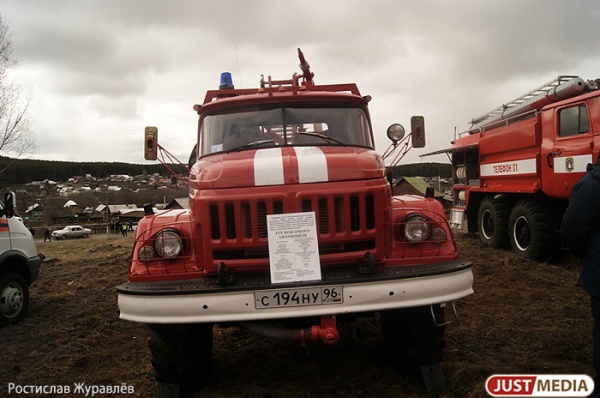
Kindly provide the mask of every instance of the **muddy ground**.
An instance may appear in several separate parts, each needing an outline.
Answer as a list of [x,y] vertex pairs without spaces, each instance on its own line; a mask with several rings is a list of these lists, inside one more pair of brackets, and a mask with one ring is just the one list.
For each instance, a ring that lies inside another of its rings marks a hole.
[[[124,385],[136,397],[152,397],[157,389],[150,364],[145,325],[119,320],[115,286],[126,281],[128,259],[133,238],[114,235],[95,235],[88,239],[37,243],[38,251],[46,257],[40,278],[31,289],[31,303],[29,316],[18,325],[0,328],[0,396],[64,396],[59,394],[16,394],[26,386],[52,386],[70,390],[69,396],[85,396],[85,388]],[[478,240],[459,233],[456,237],[463,257],[474,262],[475,294],[457,304],[460,318],[446,328],[447,342],[443,367],[448,387],[442,397],[485,397],[484,382],[491,374],[508,373],[591,374],[591,319],[587,295],[575,287],[580,262],[566,254],[558,264],[536,263],[519,259],[509,252],[484,249]],[[215,368],[207,386],[196,397],[306,397],[323,396],[358,397],[427,397],[421,380],[401,375],[384,360],[377,318],[362,318],[351,324],[340,326],[341,342],[334,347],[310,346],[304,349],[295,342],[277,341],[235,328],[215,328],[214,362]]]

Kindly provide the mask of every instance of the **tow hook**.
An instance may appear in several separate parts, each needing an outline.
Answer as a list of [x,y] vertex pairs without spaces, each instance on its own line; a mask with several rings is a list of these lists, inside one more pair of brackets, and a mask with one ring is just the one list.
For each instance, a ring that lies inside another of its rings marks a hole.
[[378,271],[377,270],[375,262],[373,255],[369,252],[366,252],[364,258],[360,260],[359,261],[358,266],[358,270],[360,274],[370,275],[374,274]]
[[235,283],[235,277],[233,273],[226,266],[224,262],[220,262],[217,269],[218,271],[217,280],[217,284],[220,285],[227,285]]

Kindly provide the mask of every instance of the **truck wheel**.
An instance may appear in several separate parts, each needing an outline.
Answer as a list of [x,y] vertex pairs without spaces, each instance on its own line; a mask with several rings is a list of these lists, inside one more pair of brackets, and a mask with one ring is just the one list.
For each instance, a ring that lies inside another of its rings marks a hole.
[[511,213],[509,227],[510,243],[513,251],[521,257],[538,261],[542,261],[550,257],[553,242],[551,219],[544,205],[538,201],[529,199],[525,199],[516,203]]
[[[384,311],[380,312],[383,339],[386,352],[392,364],[402,371],[412,374],[417,374],[422,366],[437,364],[443,360],[443,351],[445,344],[445,327],[436,325],[433,320],[430,306],[419,307]],[[433,306],[438,323],[443,323],[443,309],[439,304]]]
[[155,378],[159,383],[175,384],[180,386],[183,395],[200,388],[206,380],[211,368],[212,356],[213,324],[150,324],[149,329],[149,339],[148,344],[151,355],[151,362],[154,368]]
[[0,275],[0,325],[16,324],[22,320],[26,314],[29,306],[29,292],[27,283],[21,275],[13,272]]
[[481,202],[478,213],[478,224],[480,239],[487,246],[493,248],[504,248],[508,247],[508,229],[509,217],[508,204],[504,201],[500,199],[495,199],[491,196],[487,196]]

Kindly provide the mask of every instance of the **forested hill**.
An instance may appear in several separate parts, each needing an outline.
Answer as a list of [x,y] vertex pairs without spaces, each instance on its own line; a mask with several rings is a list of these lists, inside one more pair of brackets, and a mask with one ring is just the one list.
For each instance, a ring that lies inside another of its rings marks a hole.
[[115,162],[78,162],[56,161],[21,159],[13,159],[0,156],[0,170],[5,170],[0,173],[0,181],[3,185],[8,184],[22,184],[34,181],[52,180],[58,182],[65,181],[69,178],[76,176],[83,176],[90,175],[97,178],[106,178],[111,175],[116,175],[123,174],[135,176],[145,173],[150,174],[157,173],[164,174],[168,174],[166,168],[158,162],[155,164],[135,164]]
[[[133,176],[137,175],[158,173],[164,175],[169,174],[165,167],[159,163],[153,164],[135,164],[115,162],[110,163],[104,162],[75,162],[17,159],[17,160],[0,156],[0,170],[5,170],[0,173],[0,183],[5,184],[22,184],[34,181],[52,180],[58,182],[65,181],[72,177],[89,175],[100,179],[104,179],[111,175],[119,175],[123,174]],[[447,178],[451,177],[451,165],[440,163],[418,163],[396,166],[393,171],[394,177],[407,176],[438,177]]]

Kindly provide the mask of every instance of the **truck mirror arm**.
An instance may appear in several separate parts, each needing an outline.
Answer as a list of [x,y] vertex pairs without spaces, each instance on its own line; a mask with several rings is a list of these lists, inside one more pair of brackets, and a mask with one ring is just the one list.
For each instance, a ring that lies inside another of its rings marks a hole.
[[386,168],[385,175],[389,174],[392,170],[403,158],[407,154],[409,150],[413,148],[415,143],[411,140],[409,144],[409,140],[413,135],[420,127],[416,127],[407,135],[401,140],[397,142],[392,142],[381,157],[385,160],[390,157],[395,153],[398,148],[400,148],[396,155],[391,162]]
[[164,148],[160,144],[156,143],[157,152],[156,155],[156,159],[174,176],[178,178],[187,183],[188,176],[187,176],[170,166],[175,166],[182,167],[189,176],[190,167],[182,162]]

